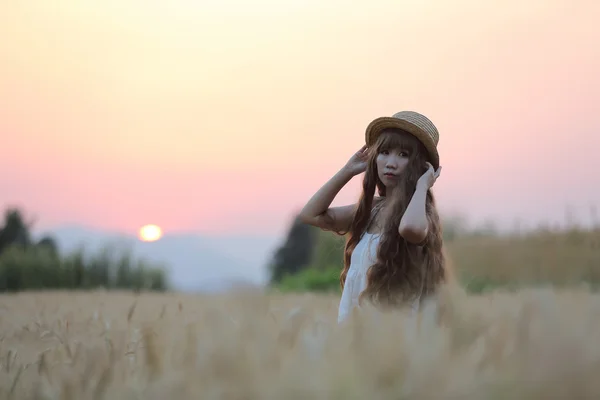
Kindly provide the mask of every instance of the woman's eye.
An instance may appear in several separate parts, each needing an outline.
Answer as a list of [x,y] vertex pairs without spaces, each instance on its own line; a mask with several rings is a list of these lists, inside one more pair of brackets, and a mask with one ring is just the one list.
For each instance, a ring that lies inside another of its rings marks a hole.
[[407,152],[400,152],[400,156],[403,157],[407,157],[409,156]]

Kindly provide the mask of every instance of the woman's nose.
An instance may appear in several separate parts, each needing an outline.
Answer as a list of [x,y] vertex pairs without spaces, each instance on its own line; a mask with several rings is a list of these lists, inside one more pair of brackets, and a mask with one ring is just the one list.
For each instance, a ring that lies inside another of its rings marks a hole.
[[388,159],[386,163],[386,167],[390,169],[396,169],[397,167],[397,162],[393,159]]

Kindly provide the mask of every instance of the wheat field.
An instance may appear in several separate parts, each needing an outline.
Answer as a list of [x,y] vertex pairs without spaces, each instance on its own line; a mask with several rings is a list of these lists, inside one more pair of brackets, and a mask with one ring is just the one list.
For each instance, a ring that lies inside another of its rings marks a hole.
[[582,290],[526,289],[515,294],[498,291],[481,296],[468,295],[458,287],[447,287],[416,316],[399,312],[382,314],[365,308],[346,325],[336,324],[337,296],[267,294],[248,290],[218,295],[199,295],[110,292],[71,292],[23,293],[0,296],[0,398],[27,399],[340,399],[502,399],[596,398],[600,397],[600,296]]

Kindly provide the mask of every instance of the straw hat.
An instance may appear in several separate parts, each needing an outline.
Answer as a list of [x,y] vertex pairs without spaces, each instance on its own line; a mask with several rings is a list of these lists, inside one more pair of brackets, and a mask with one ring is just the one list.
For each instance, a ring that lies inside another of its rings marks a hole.
[[439,166],[439,156],[437,146],[439,139],[439,134],[437,129],[433,123],[426,117],[416,112],[410,111],[402,111],[395,114],[391,117],[379,117],[372,121],[367,127],[365,136],[367,147],[373,146],[380,134],[387,129],[399,129],[411,134],[423,143],[429,154],[431,163],[436,171]]

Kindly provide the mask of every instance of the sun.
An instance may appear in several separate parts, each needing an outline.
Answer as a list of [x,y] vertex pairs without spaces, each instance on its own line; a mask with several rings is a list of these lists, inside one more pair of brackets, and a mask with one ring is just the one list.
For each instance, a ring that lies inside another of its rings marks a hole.
[[150,242],[158,240],[162,237],[162,229],[158,226],[153,224],[149,224],[140,228],[138,233],[139,239],[143,241]]

